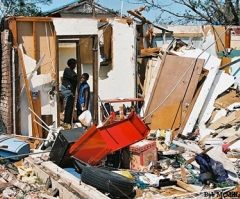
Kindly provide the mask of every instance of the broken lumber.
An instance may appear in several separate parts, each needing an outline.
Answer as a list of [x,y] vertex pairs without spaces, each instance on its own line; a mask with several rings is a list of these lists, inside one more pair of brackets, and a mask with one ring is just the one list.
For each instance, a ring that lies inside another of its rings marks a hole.
[[189,192],[193,192],[191,193],[196,192],[200,192],[202,189],[202,187],[198,186],[190,185],[183,182],[179,180],[177,180],[177,185],[186,190]]
[[155,47],[157,48],[149,48],[141,49],[141,54],[145,54],[154,53],[159,53],[162,49],[159,47]]
[[[194,161],[196,156],[193,156],[193,157],[186,161],[185,160],[185,164],[189,164]],[[212,148],[213,150],[213,146],[210,147],[206,149],[200,153],[197,154],[204,154],[211,150]]]
[[183,182],[187,183],[187,178],[185,169],[183,165],[180,166],[181,171],[181,175]]

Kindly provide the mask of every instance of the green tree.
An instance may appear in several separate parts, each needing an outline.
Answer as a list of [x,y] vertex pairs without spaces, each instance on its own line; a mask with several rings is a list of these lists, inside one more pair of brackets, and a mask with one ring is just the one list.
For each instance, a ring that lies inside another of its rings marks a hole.
[[129,3],[145,5],[147,11],[155,10],[159,11],[154,22],[165,24],[177,24],[181,25],[186,24],[196,24],[201,25],[210,24],[233,25],[240,25],[240,15],[239,0],[127,0]]
[[4,3],[5,9],[4,16],[8,16],[12,15],[17,16],[40,16],[42,15],[42,11],[41,10],[37,5],[38,4],[50,5],[52,2],[52,0],[2,0],[3,5]]

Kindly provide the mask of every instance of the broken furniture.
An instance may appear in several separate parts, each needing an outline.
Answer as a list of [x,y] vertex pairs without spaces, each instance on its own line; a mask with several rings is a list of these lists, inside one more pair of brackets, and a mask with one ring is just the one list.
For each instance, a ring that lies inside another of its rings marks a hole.
[[50,159],[50,161],[54,162],[57,165],[62,167],[69,166],[69,164],[71,164],[69,152],[69,148],[85,133],[85,130],[82,128],[73,128],[75,129],[66,130],[62,130],[59,132],[57,137],[53,145],[49,155]]
[[98,128],[95,124],[89,129],[70,147],[69,152],[71,155],[91,165],[95,165],[107,155],[141,140],[145,138],[149,132],[149,127],[144,123],[142,121],[133,110],[127,118]]
[[9,137],[4,135],[0,135],[0,141],[1,145],[5,145],[8,146],[7,148],[3,147],[4,148],[0,148],[0,156],[6,158],[11,159],[9,160],[17,161],[27,156],[30,152],[30,147],[29,143],[26,142],[18,139]]

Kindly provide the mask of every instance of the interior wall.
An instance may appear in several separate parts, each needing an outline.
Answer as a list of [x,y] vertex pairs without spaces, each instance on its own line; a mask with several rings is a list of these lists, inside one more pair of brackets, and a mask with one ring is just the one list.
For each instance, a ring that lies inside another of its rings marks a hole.
[[[109,22],[112,26],[112,69],[106,74],[110,66],[101,66],[100,71],[101,75],[99,81],[99,95],[101,99],[122,98],[131,98],[135,97],[135,69],[136,65],[135,54],[136,49],[135,44],[135,24],[128,25],[125,21],[120,19],[118,21],[117,19]],[[119,105],[115,104],[113,105],[116,107]]]
[[77,59],[76,58],[76,48],[72,46],[73,47],[63,47],[59,46],[59,85],[63,84],[62,83],[61,79],[63,76],[63,72],[65,68],[67,65],[67,63],[68,59],[73,58]]
[[[17,43],[22,44],[23,52],[23,59],[25,67],[29,85],[30,91],[39,91],[40,93],[39,103],[40,103],[40,115],[52,116],[53,121],[57,121],[57,104],[56,95],[52,96],[49,92],[55,87],[57,74],[56,73],[56,51],[56,42],[53,28],[52,23],[48,22],[38,21],[21,21],[21,20],[17,22]],[[35,132],[32,132],[32,126],[34,121],[32,120],[29,102],[26,92],[24,80],[24,76],[21,63],[20,61],[19,71],[20,77],[20,86],[21,91],[20,98],[20,110],[21,132],[22,135],[28,135],[35,136]],[[35,109],[32,111],[36,113]],[[38,69],[35,68],[39,65]],[[32,102],[32,96],[31,99]]]

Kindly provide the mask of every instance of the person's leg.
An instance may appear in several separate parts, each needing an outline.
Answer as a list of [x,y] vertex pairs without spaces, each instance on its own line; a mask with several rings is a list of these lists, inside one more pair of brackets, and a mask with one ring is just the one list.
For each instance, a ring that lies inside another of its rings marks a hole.
[[80,116],[83,111],[82,110],[81,106],[77,101],[76,109],[77,107],[77,118]]
[[72,116],[73,108],[74,98],[71,94],[70,96],[68,96],[65,108],[64,121],[64,123],[71,124]]

